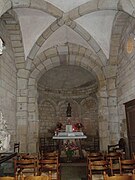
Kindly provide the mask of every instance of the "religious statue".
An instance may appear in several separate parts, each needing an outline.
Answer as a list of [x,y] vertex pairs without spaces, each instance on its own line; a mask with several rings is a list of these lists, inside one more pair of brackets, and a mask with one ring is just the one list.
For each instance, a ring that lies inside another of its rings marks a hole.
[[72,109],[70,105],[70,103],[68,103],[66,114],[67,114],[67,117],[71,117],[71,109]]
[[7,130],[7,127],[6,120],[3,119],[2,111],[1,113],[0,111],[0,152],[4,152],[9,150],[10,148],[10,144],[9,146],[10,140],[10,135]]
[[0,36],[0,55],[2,55],[3,51],[5,48],[5,44],[2,38]]

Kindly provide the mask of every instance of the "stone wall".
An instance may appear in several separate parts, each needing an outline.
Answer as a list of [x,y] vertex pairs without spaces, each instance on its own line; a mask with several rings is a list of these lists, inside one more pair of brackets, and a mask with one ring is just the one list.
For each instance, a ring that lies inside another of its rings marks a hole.
[[1,21],[0,28],[0,36],[4,39],[6,47],[6,48],[3,52],[3,53],[0,57],[0,110],[2,111],[4,118],[7,122],[7,129],[8,131],[11,135],[11,145],[10,143],[11,148],[13,147],[13,143],[16,142],[16,100],[17,102],[16,93],[17,86],[16,75],[16,70],[14,58],[14,54],[12,50],[12,47],[9,34],[7,30],[3,21]]
[[[135,95],[135,69],[134,71],[135,63],[135,54],[134,50],[135,44],[134,37],[135,21],[131,16],[128,22],[127,27],[123,33],[123,37],[121,40],[121,50],[119,54],[118,67],[117,87],[118,103],[119,125],[120,123],[120,135],[123,137],[127,138],[127,129],[126,120],[124,103],[129,101],[135,98],[134,93]],[[131,38],[132,41],[131,44],[133,43],[133,49],[128,54],[127,49],[127,41]]]
[[[67,123],[66,111],[68,102],[70,102],[72,108],[72,112],[71,121],[72,125],[77,124],[75,123],[81,122],[84,126],[83,130],[87,136],[95,136],[97,135],[99,130],[98,127],[98,107],[97,100],[95,97],[91,96],[87,98],[82,98],[79,102],[79,99],[73,99],[73,97],[70,97],[70,99],[67,99],[63,100],[62,98],[56,99],[54,96],[53,102],[53,104],[50,96],[50,101],[49,102],[49,97],[44,96],[44,101],[42,98],[42,103],[41,105],[39,101],[39,122],[40,126],[39,128],[40,136],[44,135],[45,136],[53,135],[54,133],[54,130],[56,127],[57,122],[61,122],[63,125],[64,127],[68,122]],[[53,134],[49,134],[47,133],[52,132]]]

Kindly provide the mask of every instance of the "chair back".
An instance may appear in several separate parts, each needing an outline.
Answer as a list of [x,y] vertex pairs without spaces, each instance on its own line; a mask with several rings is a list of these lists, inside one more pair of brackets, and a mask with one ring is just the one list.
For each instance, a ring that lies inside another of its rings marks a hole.
[[22,160],[15,159],[14,162],[14,173],[18,175],[22,173],[24,174],[27,173],[25,174],[29,173],[33,175],[33,174],[36,175],[38,170],[37,166],[38,160],[34,159],[20,159]]
[[108,160],[110,164],[111,175],[113,175],[115,173],[116,174],[120,174],[120,161],[122,158],[122,153],[118,152],[111,152],[106,155],[106,160]]
[[92,179],[92,175],[94,174],[98,175],[96,174],[102,174],[107,171],[109,170],[109,162],[104,160],[99,160],[101,161],[89,161],[88,164],[88,179],[92,180],[90,179]]
[[56,151],[52,152],[49,152],[42,154],[41,158],[44,159],[57,159],[58,157],[58,152]]
[[110,160],[109,159],[111,158],[113,160],[119,160],[119,158],[122,159],[122,153],[120,152],[111,152],[107,154],[106,155],[106,159]]
[[135,174],[132,174],[132,180],[135,180]]
[[103,160],[99,160],[101,161],[91,161],[89,164],[90,170],[98,170],[103,171],[107,170],[109,165],[107,161]]
[[128,159],[124,160],[120,160],[120,174],[122,175],[124,173],[132,173],[135,168],[135,160],[133,159],[126,160]]
[[15,152],[19,153],[20,147],[20,142],[18,143],[14,143],[14,152]]
[[94,152],[96,153],[92,152],[94,153],[88,153],[88,157],[90,160],[91,161],[95,161],[104,160],[104,155],[100,152]]
[[0,180],[17,180],[17,178],[16,177],[6,176],[2,176],[4,177],[0,177]]
[[132,158],[135,159],[135,152],[132,153]]
[[119,144],[112,145],[108,145],[108,152],[113,152],[120,151],[125,152],[126,144],[126,142],[124,138],[120,138],[119,142],[117,143]]
[[46,175],[42,176],[27,176],[23,179],[26,180],[51,180],[51,177],[50,177]]
[[58,157],[55,159],[43,159],[39,160],[39,171],[41,176],[43,174],[41,173],[47,172],[52,178],[53,176],[53,179],[59,180],[60,178],[60,166]]
[[32,159],[38,159],[39,158],[39,154],[37,153],[19,153],[19,158],[22,159],[29,159],[27,160]]
[[132,180],[132,176],[128,175],[118,175],[112,176],[104,175],[104,180]]

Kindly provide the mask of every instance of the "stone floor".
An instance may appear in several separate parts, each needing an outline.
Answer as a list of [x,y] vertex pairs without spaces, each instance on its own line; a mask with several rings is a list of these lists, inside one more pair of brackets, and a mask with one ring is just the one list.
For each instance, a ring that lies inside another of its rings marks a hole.
[[[87,172],[86,167],[82,166],[74,166],[70,165],[72,166],[65,166],[61,167],[61,180],[87,180]],[[93,175],[92,178],[94,180],[103,180],[103,175]]]
[[86,180],[87,179],[86,176],[86,167],[82,166],[84,167],[79,166],[81,167],[77,166],[65,166],[61,167],[61,180]]

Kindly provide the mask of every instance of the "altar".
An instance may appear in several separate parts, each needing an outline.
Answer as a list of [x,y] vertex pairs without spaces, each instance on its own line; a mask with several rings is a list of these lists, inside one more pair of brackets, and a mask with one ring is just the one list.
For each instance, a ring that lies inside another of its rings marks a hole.
[[65,148],[65,150],[69,148],[70,145],[70,148],[74,150],[77,149],[78,149],[79,153],[79,158],[81,158],[82,159],[84,155],[83,154],[81,144],[81,139],[85,139],[88,137],[82,132],[58,132],[58,134],[54,136],[53,137],[54,140],[58,140],[58,144],[60,153],[61,155],[61,152],[64,146],[64,144],[66,145]]
[[82,133],[84,132],[58,132],[58,134],[54,136],[53,135],[53,139],[57,139],[59,140],[62,139],[60,140],[69,139],[85,139],[88,137]]
[[68,104],[66,113],[67,117],[66,116],[67,122],[63,129],[62,127],[62,123],[57,123],[57,128],[55,132],[55,135],[53,136],[53,140],[56,140],[59,148],[59,153],[61,157],[65,155],[65,156],[72,155],[76,156],[82,159],[83,157],[83,153],[81,145],[81,141],[82,139],[86,139],[88,137],[83,133],[82,128],[83,126],[81,122],[77,123],[76,123],[73,125],[72,126],[71,119],[71,107],[69,102]]

